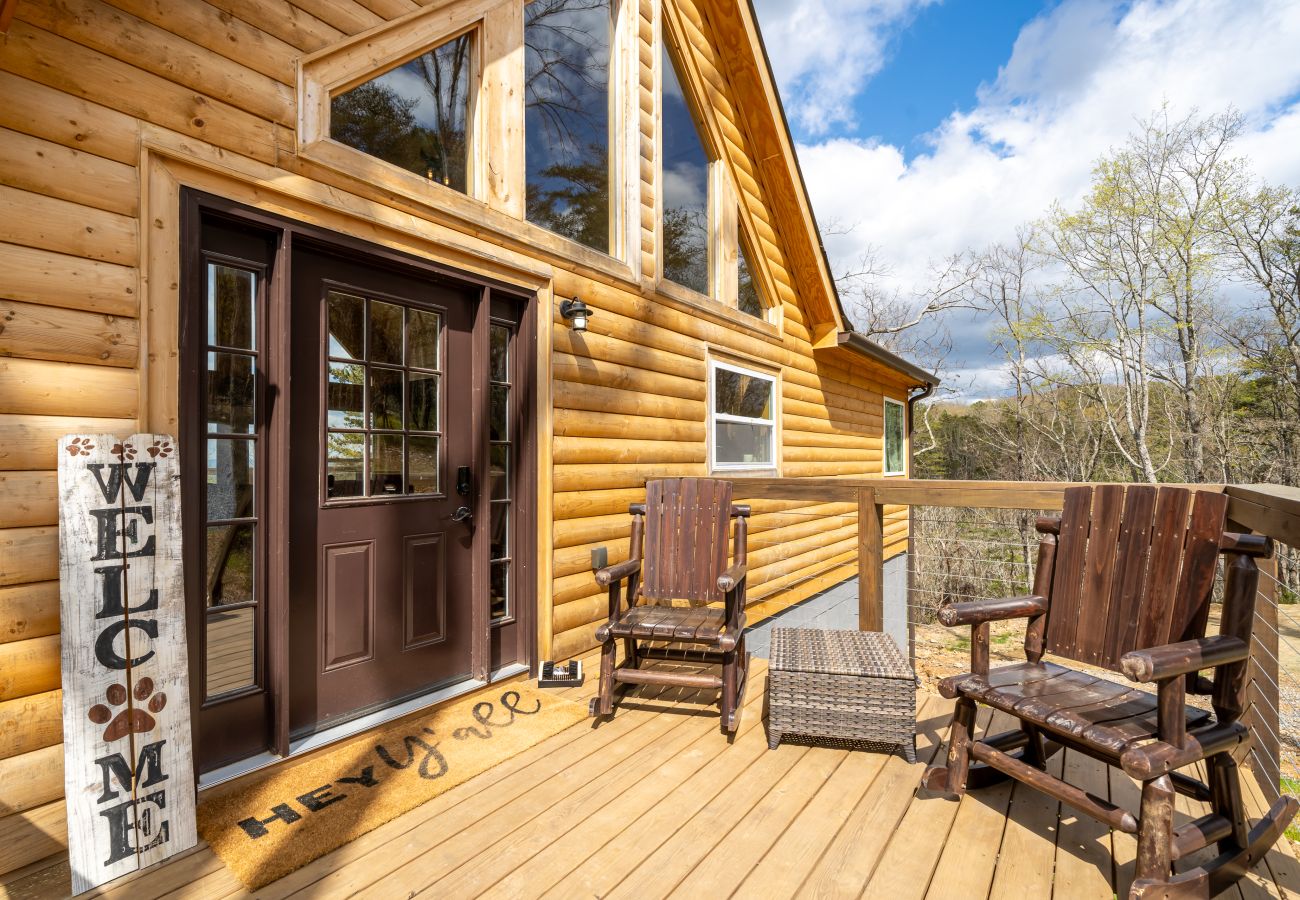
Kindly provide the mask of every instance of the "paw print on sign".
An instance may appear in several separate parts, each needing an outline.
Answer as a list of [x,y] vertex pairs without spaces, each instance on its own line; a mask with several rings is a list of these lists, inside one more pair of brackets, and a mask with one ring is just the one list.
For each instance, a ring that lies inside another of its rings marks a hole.
[[[136,682],[133,693],[135,700],[148,706],[134,706],[118,711],[115,717],[109,705],[99,704],[92,706],[88,712],[88,717],[93,723],[107,726],[102,736],[105,742],[114,741],[133,733],[146,733],[153,730],[156,724],[153,715],[162,711],[166,704],[166,695],[162,692],[155,693],[153,680],[146,676]],[[127,700],[127,690],[123,685],[114,683],[105,691],[105,698],[112,707],[122,706]]]
[[152,445],[146,450],[151,458],[161,457],[165,458],[171,455],[173,448],[171,442],[166,440],[154,441]]
[[88,456],[95,446],[88,438],[74,438],[66,448],[70,456]]
[[121,457],[129,461],[134,459],[136,455],[136,448],[131,443],[117,443],[110,449],[113,455]]

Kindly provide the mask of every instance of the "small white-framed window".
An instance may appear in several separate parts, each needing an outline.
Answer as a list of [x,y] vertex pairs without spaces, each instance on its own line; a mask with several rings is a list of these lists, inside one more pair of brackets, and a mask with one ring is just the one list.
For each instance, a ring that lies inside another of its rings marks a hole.
[[709,414],[711,466],[713,470],[771,470],[776,468],[777,436],[777,378],[773,375],[714,360],[710,360],[710,403]]
[[906,449],[907,438],[906,431],[906,407],[902,402],[889,398],[884,398],[883,421],[883,475],[905,475],[907,458]]

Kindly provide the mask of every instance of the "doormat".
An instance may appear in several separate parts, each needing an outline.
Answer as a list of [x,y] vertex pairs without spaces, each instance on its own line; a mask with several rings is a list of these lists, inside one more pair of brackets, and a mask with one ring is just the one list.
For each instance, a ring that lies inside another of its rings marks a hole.
[[276,766],[259,779],[205,792],[200,799],[197,829],[228,868],[252,891],[266,885],[588,717],[585,706],[520,685],[405,718],[295,761]]

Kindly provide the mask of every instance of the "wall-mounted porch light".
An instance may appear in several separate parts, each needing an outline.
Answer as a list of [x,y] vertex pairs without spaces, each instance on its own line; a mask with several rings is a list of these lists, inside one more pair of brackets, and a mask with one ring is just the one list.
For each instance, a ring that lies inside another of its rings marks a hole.
[[596,312],[590,308],[576,295],[573,299],[561,301],[559,310],[562,317],[569,322],[573,331],[581,333],[586,331],[588,319]]

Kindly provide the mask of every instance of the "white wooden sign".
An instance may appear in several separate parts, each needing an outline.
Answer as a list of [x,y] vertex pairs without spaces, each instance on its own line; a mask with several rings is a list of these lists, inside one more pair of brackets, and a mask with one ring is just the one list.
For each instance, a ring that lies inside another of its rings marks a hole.
[[66,801],[73,894],[78,894],[117,877],[162,860],[196,844],[195,795],[191,741],[182,556],[179,459],[175,440],[165,435],[137,434],[123,440],[111,435],[67,435],[59,441],[60,548],[63,716]]

